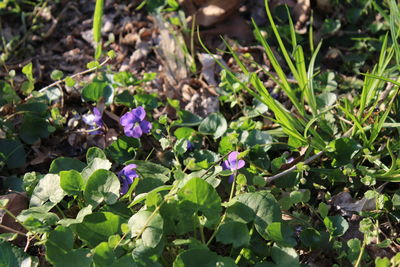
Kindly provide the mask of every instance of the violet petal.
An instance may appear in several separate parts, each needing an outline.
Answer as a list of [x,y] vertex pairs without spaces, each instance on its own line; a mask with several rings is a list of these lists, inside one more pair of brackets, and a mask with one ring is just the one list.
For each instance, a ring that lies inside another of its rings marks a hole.
[[152,124],[146,120],[144,120],[139,123],[141,129],[143,133],[149,133],[152,128]]

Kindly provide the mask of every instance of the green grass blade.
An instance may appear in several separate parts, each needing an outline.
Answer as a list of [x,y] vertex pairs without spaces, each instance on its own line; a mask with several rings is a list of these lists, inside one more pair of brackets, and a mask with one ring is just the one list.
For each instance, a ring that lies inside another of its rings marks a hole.
[[96,4],[95,9],[93,21],[93,35],[94,41],[96,45],[95,58],[96,60],[100,58],[102,51],[101,36],[102,18],[103,14],[104,0],[96,0]]

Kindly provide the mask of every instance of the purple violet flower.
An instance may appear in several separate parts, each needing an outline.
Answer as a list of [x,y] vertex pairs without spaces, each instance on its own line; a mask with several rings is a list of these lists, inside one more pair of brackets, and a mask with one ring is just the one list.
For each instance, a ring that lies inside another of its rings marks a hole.
[[102,115],[100,111],[95,106],[92,111],[92,113],[83,115],[82,118],[86,125],[87,124],[89,127],[89,134],[90,134],[94,135],[99,134],[103,132],[100,130],[94,130],[103,126],[102,117]]
[[137,165],[135,164],[130,164],[126,166],[118,173],[118,177],[121,183],[121,189],[120,191],[121,195],[126,194],[128,190],[130,185],[133,183],[133,179],[139,177],[135,170],[137,167]]
[[[227,170],[234,171],[238,170],[244,167],[245,163],[245,161],[243,160],[238,160],[238,158],[239,152],[235,151],[233,151],[228,155],[228,159],[223,162],[222,164],[223,170]],[[234,179],[234,175],[232,173],[229,178],[229,183],[232,183]]]
[[143,133],[149,133],[152,128],[152,126],[150,122],[144,119],[146,115],[146,113],[143,107],[140,106],[125,114],[120,118],[120,122],[123,127],[124,127],[124,134],[130,137],[139,138],[141,137]]
[[187,150],[189,151],[194,149],[194,147],[193,143],[191,143],[188,139],[187,141]]

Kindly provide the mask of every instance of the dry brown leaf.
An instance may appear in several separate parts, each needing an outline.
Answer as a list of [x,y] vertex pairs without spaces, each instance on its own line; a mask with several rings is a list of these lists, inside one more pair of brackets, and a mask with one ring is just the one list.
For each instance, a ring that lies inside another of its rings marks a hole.
[[234,12],[237,10],[241,2],[240,0],[225,0],[191,1],[185,1],[181,0],[180,2],[186,12],[186,14],[189,18],[189,22],[194,21],[196,25],[207,26],[205,27],[211,26],[220,22],[224,20]]
[[161,17],[157,15],[156,19],[158,28],[160,32],[159,39],[159,44],[156,49],[157,54],[161,60],[165,74],[169,84],[172,86],[177,86],[181,80],[187,79],[188,75],[188,64],[187,60],[192,57],[189,55],[184,55],[182,49],[184,42],[181,34],[177,32],[171,33],[167,23],[165,23]]
[[[6,207],[12,214],[16,216],[23,210],[28,208],[28,199],[25,193],[13,193],[1,196],[0,195],[0,199],[7,199],[9,200]],[[26,233],[25,228],[17,222],[10,216],[6,212],[0,214],[0,225],[5,226],[0,228],[0,233],[8,233],[13,232]],[[19,243],[25,239],[20,235],[14,242]]]
[[293,9],[293,16],[296,22],[295,29],[302,34],[306,32],[307,28],[305,26],[306,23],[309,18],[311,8],[310,1],[311,0],[298,0],[297,3]]

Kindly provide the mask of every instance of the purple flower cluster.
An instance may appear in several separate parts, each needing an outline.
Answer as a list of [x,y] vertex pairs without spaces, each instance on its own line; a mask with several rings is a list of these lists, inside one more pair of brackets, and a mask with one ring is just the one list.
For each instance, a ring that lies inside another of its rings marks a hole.
[[83,121],[89,126],[89,134],[95,135],[103,133],[102,132],[100,129],[103,125],[102,119],[102,115],[98,108],[94,107],[92,113],[89,113],[82,116]]
[[149,133],[152,128],[152,126],[150,122],[146,120],[145,119],[146,113],[143,107],[140,106],[125,114],[120,118],[120,122],[123,127],[124,127],[124,134],[130,137],[139,138],[144,134],[142,133]]
[[126,166],[118,173],[118,177],[121,183],[121,188],[120,193],[121,195],[126,194],[128,190],[130,185],[133,183],[133,179],[139,177],[135,170],[137,167],[137,165],[135,164],[130,164]]
[[[244,167],[245,165],[245,161],[243,160],[238,160],[239,151],[233,151],[228,155],[228,159],[223,162],[222,165],[223,170],[227,170],[234,171],[238,170]],[[232,183],[234,179],[234,174],[230,175],[229,182]]]

